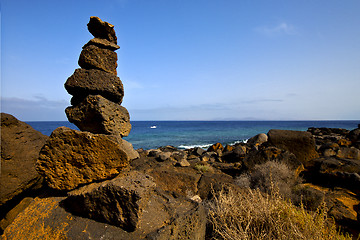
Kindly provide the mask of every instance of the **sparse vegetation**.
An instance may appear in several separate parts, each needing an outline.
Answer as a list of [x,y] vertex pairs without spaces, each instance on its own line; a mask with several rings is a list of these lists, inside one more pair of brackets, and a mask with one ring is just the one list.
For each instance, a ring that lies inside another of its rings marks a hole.
[[194,167],[195,169],[202,173],[207,172],[210,170],[211,166],[207,165],[200,164],[196,164]]
[[348,236],[342,235],[337,231],[333,220],[328,218],[326,207],[324,202],[315,212],[307,212],[303,206],[297,207],[290,203],[292,202],[283,199],[277,190],[272,189],[269,194],[261,192],[259,189],[254,189],[247,188],[245,189],[223,189],[215,194],[213,199],[207,203],[209,220],[212,230],[212,234],[211,239],[225,239],[229,240],[248,239],[352,239]]
[[285,163],[273,161],[269,161],[262,164],[256,165],[251,172],[240,175],[236,180],[237,185],[241,187],[248,187],[252,189],[258,189],[262,192],[270,194],[274,186],[278,191],[281,196],[286,199],[293,199],[292,191],[296,185],[302,182],[302,180],[300,177],[296,177],[294,171],[288,167]]

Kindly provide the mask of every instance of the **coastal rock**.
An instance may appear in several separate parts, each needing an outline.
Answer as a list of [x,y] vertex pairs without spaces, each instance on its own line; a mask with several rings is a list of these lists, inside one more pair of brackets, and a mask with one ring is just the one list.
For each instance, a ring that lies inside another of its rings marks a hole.
[[110,178],[120,173],[123,169],[127,167],[129,163],[129,156],[124,152],[119,143],[106,135],[94,134],[87,132],[82,132],[64,127],[59,127],[53,131],[49,139],[41,150],[39,158],[37,162],[37,170],[44,178],[49,187],[59,190],[70,190],[75,188],[80,185]]
[[206,152],[203,148],[197,147],[192,150],[192,154],[196,156],[200,156],[204,154]]
[[143,209],[147,206],[148,200],[156,185],[151,177],[142,173],[136,171],[132,171],[121,174],[117,177],[111,180],[98,183],[94,183],[68,193],[68,198],[64,200],[65,207],[69,212],[98,221],[108,223],[121,228],[127,231],[133,231],[139,226],[139,222],[141,218]]
[[105,39],[115,44],[117,44],[117,39],[114,28],[114,25],[110,24],[107,22],[102,21],[99,17],[93,16],[89,18],[91,19],[90,20],[88,24],[87,24],[89,32],[96,38]]
[[308,161],[320,157],[316,151],[315,146],[315,141],[311,133],[307,132],[300,131],[284,130],[279,130],[273,129],[268,132],[268,140],[269,144],[278,148],[283,149],[292,153],[293,153],[300,162],[305,163]]
[[129,159],[129,160],[133,160],[134,159],[139,158],[139,152],[134,149],[132,144],[129,142],[125,140],[120,137],[115,135],[115,136],[113,135],[112,137],[116,138],[118,143],[119,144],[121,149],[125,152]]
[[66,197],[35,198],[25,210],[17,216],[14,220],[5,230],[2,236],[5,239],[15,239],[19,240],[36,239],[116,239],[124,240],[131,239],[151,239],[155,240],[172,239],[205,239],[206,216],[204,207],[193,201],[178,197],[177,198],[159,191],[154,191],[149,198],[147,206],[143,209],[141,218],[135,231],[131,232],[126,231],[121,228],[105,223],[99,222],[86,218],[74,215],[65,210],[62,202]]
[[360,160],[360,150],[354,147],[349,147],[351,148],[345,147],[341,147],[337,152],[336,157],[340,158],[349,159]]
[[353,130],[348,133],[347,138],[351,141],[353,145],[356,145],[359,149],[360,145],[360,128],[358,128]]
[[176,166],[187,167],[191,166],[189,165],[191,164],[187,161],[186,157],[182,158],[176,163]]
[[333,218],[337,223],[341,225],[342,229],[348,230],[347,227],[350,226],[354,228],[358,228],[360,224],[360,209],[358,208],[360,201],[354,193],[345,189],[337,188],[329,188],[321,186],[314,185],[310,183],[305,183],[297,186],[295,190],[300,198],[295,202],[298,204],[303,204],[311,210],[314,211],[325,201],[329,216]]
[[172,152],[159,152],[159,154],[157,156],[157,160],[161,162],[163,162],[171,159],[169,158],[172,156]]
[[120,46],[105,39],[97,38],[93,38],[87,43],[83,46],[83,49],[91,45],[92,45],[96,46],[100,48],[107,49],[114,51],[121,48],[120,47]]
[[180,195],[187,197],[191,197],[197,194],[198,189],[197,184],[202,174],[197,173],[194,169],[190,168],[180,168],[170,165],[166,166],[159,167],[155,169],[153,168],[145,169],[145,173],[153,177],[157,185],[162,189],[166,191],[170,191],[175,192]]
[[268,141],[268,137],[265,133],[261,133],[251,138],[247,141],[247,144],[250,146],[258,146]]
[[229,163],[239,162],[239,161],[243,160],[247,153],[247,149],[246,146],[238,144],[234,146],[232,151],[227,151],[223,153],[222,158],[221,156],[222,161]]
[[255,165],[265,163],[269,161],[273,161],[282,162],[293,169],[297,169],[300,171],[303,167],[303,166],[301,162],[297,160],[296,156],[288,151],[274,147],[265,147],[267,148],[262,148],[258,150],[254,149],[251,150],[246,156],[243,161],[244,165],[247,169],[252,169]]
[[35,130],[29,125],[20,121],[11,115],[5,113],[1,113],[1,150],[0,199],[0,206],[25,191],[38,187],[42,180],[40,176],[36,171],[35,166],[40,150],[45,143],[48,137]]
[[0,222],[0,232],[3,232],[6,228],[7,226],[11,224],[18,214],[22,212],[30,203],[33,199],[34,198],[29,197],[25,197],[25,198],[21,200],[19,204],[17,204],[14,208],[10,210]]
[[84,69],[76,69],[73,75],[68,78],[65,84],[65,87],[69,94],[74,96],[71,101],[72,105],[76,105],[80,103],[89,95],[100,95],[109,100],[115,103],[121,104],[124,94],[123,84],[119,78],[113,74],[102,71],[101,70],[93,69],[88,70]]
[[222,144],[221,143],[217,143],[212,145],[208,148],[208,150],[206,151],[211,152],[217,152],[218,150],[222,151],[224,148]]
[[114,103],[99,95],[89,95],[79,104],[72,107],[68,107],[65,111],[68,118],[70,122],[75,124],[80,130],[84,131],[88,131],[92,133],[99,134],[106,134],[119,135],[123,137],[129,135],[131,129],[130,118],[128,111],[123,107],[115,103]]
[[360,192],[359,185],[360,187],[360,163],[358,160],[348,159],[339,159],[332,157],[327,158],[321,158],[312,160],[306,163],[305,166],[306,171],[302,173],[305,179],[310,182],[328,187],[340,187],[348,189],[353,191],[359,194]]
[[241,174],[244,170],[242,162],[228,163],[210,162],[212,163],[210,163],[213,168],[217,169],[226,174],[230,176],[235,177]]
[[100,48],[94,45],[91,45],[84,48],[83,49],[80,55],[78,62],[79,66],[85,69],[97,69],[105,71],[112,74],[117,75],[117,70],[116,72],[117,64],[117,54],[111,50],[105,49]]

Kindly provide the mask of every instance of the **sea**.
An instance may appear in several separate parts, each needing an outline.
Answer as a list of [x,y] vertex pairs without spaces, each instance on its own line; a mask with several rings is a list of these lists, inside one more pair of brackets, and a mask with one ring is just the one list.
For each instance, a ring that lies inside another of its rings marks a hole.
[[[350,120],[346,121],[131,121],[132,129],[129,136],[124,139],[133,144],[134,149],[142,148],[146,150],[158,148],[162,146],[170,145],[182,149],[187,149],[197,147],[207,148],[213,144],[219,142],[224,145],[228,144],[232,145],[241,142],[245,142],[250,138],[260,133],[266,133],[271,129],[277,129],[305,131],[311,127],[342,128],[350,130],[357,128],[360,120]],[[78,130],[76,126],[66,121],[38,121],[34,122],[26,122],[35,129],[49,136],[56,127],[64,126]]]

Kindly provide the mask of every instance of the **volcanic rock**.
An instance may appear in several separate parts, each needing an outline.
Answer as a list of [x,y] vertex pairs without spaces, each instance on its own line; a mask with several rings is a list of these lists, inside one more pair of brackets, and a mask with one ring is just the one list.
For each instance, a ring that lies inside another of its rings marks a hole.
[[110,24],[107,22],[102,21],[99,17],[92,16],[90,19],[89,23],[87,24],[89,32],[96,38],[106,39],[107,40],[116,44],[117,44],[117,39],[114,28],[114,25]]
[[287,130],[279,130],[273,129],[268,132],[268,140],[269,144],[278,148],[286,150],[294,154],[300,162],[304,163],[308,161],[320,157],[316,151],[315,146],[315,142],[314,138],[310,132],[297,131]]
[[219,150],[222,151],[224,148],[222,144],[221,143],[217,143],[212,145],[206,150],[209,152],[215,152]]
[[22,212],[31,202],[34,199],[30,197],[25,197],[25,198],[21,200],[19,204],[17,204],[14,208],[10,210],[0,222],[0,232],[3,232],[9,224],[11,224],[18,214]]
[[82,184],[90,183],[96,181],[108,179],[120,173],[123,169],[127,167],[129,163],[129,156],[123,150],[117,141],[107,135],[93,134],[86,132],[82,132],[64,127],[59,127],[53,131],[49,139],[41,150],[39,158],[37,162],[37,170],[44,178],[49,187],[59,190],[71,190]]
[[18,120],[11,115],[5,113],[1,113],[1,152],[0,197],[0,206],[17,195],[26,190],[34,188],[41,182],[41,176],[36,172],[35,165],[39,152],[45,143],[48,137],[35,130],[27,124]]
[[93,69],[85,70],[87,69],[76,69],[73,75],[68,78],[65,84],[65,87],[69,94],[74,96],[71,101],[72,105],[76,105],[78,104],[89,95],[100,95],[109,100],[115,103],[121,104],[124,94],[123,85],[119,77],[118,77],[113,74],[105,72],[101,70]]
[[310,182],[321,185],[329,187],[341,187],[346,188],[360,194],[360,163],[358,160],[346,159],[339,159],[332,157],[328,158],[321,158],[315,159],[310,161],[305,164],[306,171],[302,173],[306,179]]
[[[121,228],[105,223],[99,222],[86,218],[71,214],[64,209],[63,204],[64,197],[35,198],[25,210],[17,216],[14,220],[5,230],[3,235],[3,239],[91,239],[151,239],[155,240],[170,239],[205,239],[206,216],[204,207],[193,201],[156,191],[151,194],[146,207],[142,212],[142,216],[135,231],[129,232]],[[103,199],[105,200],[114,201],[110,199]]]
[[135,171],[125,173],[121,174],[117,177],[111,180],[98,183],[94,183],[68,193],[69,197],[64,202],[66,209],[74,214],[90,218],[102,222],[108,223],[122,228],[127,231],[133,231],[139,226],[139,222],[141,218],[143,209],[147,206],[148,200],[156,185],[151,177],[142,173]]
[[78,63],[80,67],[84,68],[85,69],[98,69],[117,75],[117,70],[116,72],[117,64],[117,54],[111,50],[105,49],[100,48],[94,45],[89,45],[83,49],[80,55]]
[[221,158],[222,160],[222,161],[230,163],[237,162],[241,161],[246,156],[247,150],[246,146],[242,145],[239,144],[239,145],[234,146],[232,151],[228,151],[223,154]]
[[355,129],[349,132],[347,136],[350,141],[355,145],[357,145],[359,148],[360,144],[360,128],[356,128],[358,129]]
[[262,148],[258,150],[254,149],[251,150],[245,157],[243,161],[244,165],[248,169],[252,169],[255,165],[265,163],[269,161],[275,161],[284,163],[288,166],[293,169],[297,169],[300,171],[303,167],[302,163],[301,162],[297,160],[296,156],[288,151],[274,147],[265,147],[267,148]]
[[349,147],[351,148],[345,147],[341,147],[338,151],[336,155],[338,158],[351,159],[360,160],[360,150],[354,147]]
[[259,134],[251,138],[247,141],[247,144],[250,146],[258,146],[268,141],[268,136],[266,134],[262,133]]
[[70,122],[75,124],[80,130],[84,131],[88,131],[92,133],[99,134],[108,134],[119,135],[123,137],[129,135],[131,129],[130,118],[128,111],[123,107],[115,103],[108,100],[100,95],[89,95],[79,104],[72,107],[68,107],[65,111],[68,118]]
[[107,49],[114,51],[121,48],[120,47],[120,46],[109,41],[105,39],[97,38],[93,38],[87,43],[82,47],[85,48],[91,45],[92,45],[96,46],[100,48]]

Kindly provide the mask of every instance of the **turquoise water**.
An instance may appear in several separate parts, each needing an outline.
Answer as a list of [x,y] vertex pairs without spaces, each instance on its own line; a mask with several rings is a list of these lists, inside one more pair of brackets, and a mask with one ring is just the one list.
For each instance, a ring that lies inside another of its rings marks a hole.
[[[266,133],[271,129],[281,129],[306,131],[310,127],[344,128],[349,130],[357,128],[360,120],[353,121],[132,121],[132,130],[129,136],[124,139],[132,143],[135,149],[141,148],[146,149],[152,149],[167,145],[171,145],[183,149],[199,146],[205,148],[214,143],[219,142],[223,144],[233,144],[237,142],[243,141],[259,133]],[[78,129],[73,124],[64,121],[62,122],[27,122],[35,129],[46,135],[50,135],[55,128],[62,126],[66,126],[74,129]]]

